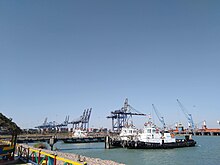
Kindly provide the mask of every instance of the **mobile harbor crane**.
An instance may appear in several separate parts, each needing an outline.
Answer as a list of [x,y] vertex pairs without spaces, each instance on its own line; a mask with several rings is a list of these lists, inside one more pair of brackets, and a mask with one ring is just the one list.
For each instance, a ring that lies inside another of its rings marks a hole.
[[181,109],[188,121],[188,125],[190,130],[193,131],[195,128],[194,122],[192,118],[192,114],[189,114],[185,108],[179,100],[177,98],[177,101]]
[[157,109],[154,105],[153,103],[152,106],[158,118],[162,125],[164,130],[166,129],[166,125],[164,119],[164,117],[162,117]]

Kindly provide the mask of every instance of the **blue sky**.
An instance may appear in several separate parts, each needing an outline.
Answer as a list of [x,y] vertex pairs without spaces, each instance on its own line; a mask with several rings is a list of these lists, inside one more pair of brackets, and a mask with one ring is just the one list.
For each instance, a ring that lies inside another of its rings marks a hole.
[[[29,128],[41,124],[46,116],[51,121],[62,122],[66,115],[70,115],[70,120],[78,118],[86,108],[93,108],[90,125],[96,127],[111,127],[111,121],[105,118],[114,110],[121,108],[125,99],[128,98],[131,105],[138,110],[144,113],[152,113],[152,102],[170,125],[177,121],[181,121],[186,125],[187,121],[176,101],[177,97],[193,116],[195,123],[206,120],[208,127],[218,127],[217,122],[220,118],[220,105],[219,101],[220,95],[220,79],[219,75],[220,67],[220,18],[219,1],[197,0],[177,1],[173,0],[141,1],[119,0],[105,1],[101,0],[85,1],[65,1],[47,0],[33,1],[27,0],[15,1],[1,0],[0,6],[0,112],[11,118],[23,128]],[[141,127],[145,120],[142,116],[134,119],[137,126]]]

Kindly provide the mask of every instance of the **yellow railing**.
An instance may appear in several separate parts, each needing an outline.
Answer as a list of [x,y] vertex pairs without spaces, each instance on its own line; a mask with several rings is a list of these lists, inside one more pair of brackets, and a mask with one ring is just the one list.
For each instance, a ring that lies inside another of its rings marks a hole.
[[0,140],[0,143],[8,145],[11,145],[11,142],[10,141]]
[[12,158],[13,156],[14,151],[15,147],[16,146],[12,145],[14,144],[9,141],[4,140],[0,140],[0,145],[1,143],[0,148],[0,153],[1,159],[5,159],[6,160]]
[[[28,163],[29,160],[33,161],[38,164],[51,165],[56,165],[58,160],[64,163],[64,165],[82,165],[82,163],[77,162],[64,158],[60,157],[56,155],[53,155],[43,151],[36,149],[35,149],[28,147],[24,147],[21,145],[17,145],[18,151],[18,155],[25,159]],[[83,163],[86,164],[86,162]]]

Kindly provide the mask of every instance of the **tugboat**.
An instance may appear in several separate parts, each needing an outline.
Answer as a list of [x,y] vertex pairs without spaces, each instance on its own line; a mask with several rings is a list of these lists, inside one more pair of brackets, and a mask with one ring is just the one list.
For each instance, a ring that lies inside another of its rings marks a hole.
[[196,141],[193,140],[191,134],[187,134],[186,133],[185,138],[180,139],[176,139],[176,138],[173,133],[171,133],[167,130],[158,128],[151,120],[149,117],[149,121],[144,124],[144,126],[143,130],[139,131],[132,125],[125,127],[122,128],[121,132],[118,137],[108,137],[108,139],[106,143],[107,148],[116,147],[121,147],[131,149],[162,149],[175,148],[188,147],[192,147],[196,145]]
[[145,123],[143,131],[136,136],[136,139],[132,140],[128,140],[126,143],[126,148],[135,149],[164,149],[171,148],[190,147],[195,146],[196,143],[197,142],[192,139],[192,135],[185,135],[185,139],[176,139],[174,135],[166,130],[161,130],[153,123],[149,120],[149,121]]
[[118,139],[120,139],[118,143],[120,147],[121,145],[123,148],[127,146],[127,141],[135,140],[138,134],[138,128],[137,130],[133,124],[128,124],[130,125],[125,125],[127,126],[123,127],[119,135],[120,138]]
[[122,128],[122,129],[119,135],[121,140],[124,141],[131,140],[135,138],[138,134],[138,131],[133,124],[129,124],[131,125],[128,125]]

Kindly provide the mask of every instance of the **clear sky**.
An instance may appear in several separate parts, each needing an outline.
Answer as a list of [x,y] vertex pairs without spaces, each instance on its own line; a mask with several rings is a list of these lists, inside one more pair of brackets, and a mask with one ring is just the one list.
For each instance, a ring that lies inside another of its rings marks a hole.
[[[152,102],[165,118],[166,123],[171,124],[177,121],[182,121],[186,126],[187,120],[177,104],[176,98],[180,100],[186,108],[193,116],[195,124],[206,119],[208,127],[219,127],[216,121],[220,119],[220,9],[219,11],[220,1],[216,0],[187,0],[183,1],[169,0],[113,0],[109,1],[99,0],[84,0],[80,1],[68,0],[63,1],[51,0],[18,0],[0,0],[0,112],[11,118],[22,128],[30,128],[43,123],[45,116],[50,121],[62,122],[66,115],[70,115],[70,120],[78,118],[86,108],[93,108],[90,125],[96,127],[111,127],[111,120],[105,119],[111,111],[121,108],[125,99],[129,98],[129,103],[136,109],[144,113],[152,113]],[[145,119],[138,117],[135,124],[140,128],[143,124]]]

